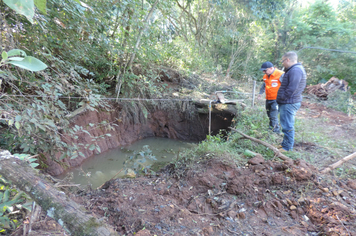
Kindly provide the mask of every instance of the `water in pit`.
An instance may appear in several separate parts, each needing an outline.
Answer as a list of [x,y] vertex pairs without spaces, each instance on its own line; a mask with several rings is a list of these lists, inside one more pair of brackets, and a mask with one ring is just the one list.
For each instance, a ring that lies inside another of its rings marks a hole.
[[151,137],[144,139],[138,141],[129,146],[119,147],[91,157],[86,160],[80,167],[73,169],[64,175],[58,177],[62,178],[71,178],[71,182],[85,186],[86,185],[91,184],[93,188],[97,188],[108,180],[115,176],[120,177],[124,176],[127,172],[128,169],[134,170],[146,170],[155,163],[168,162],[178,155],[184,149],[189,149],[195,146],[194,143],[164,138]]

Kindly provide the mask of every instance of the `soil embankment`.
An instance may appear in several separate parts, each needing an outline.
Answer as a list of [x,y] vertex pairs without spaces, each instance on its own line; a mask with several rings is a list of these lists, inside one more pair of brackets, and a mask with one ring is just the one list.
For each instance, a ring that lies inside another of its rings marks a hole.
[[[171,102],[163,108],[156,106],[144,104],[144,110],[139,105],[134,109],[124,109],[122,104],[112,104],[112,109],[108,111],[93,111],[87,110],[73,117],[72,122],[72,126],[82,127],[85,131],[78,131],[75,136],[66,136],[65,139],[68,144],[81,144],[85,146],[78,151],[84,154],[72,159],[68,158],[58,161],[63,153],[58,153],[55,158],[58,160],[48,160],[48,165],[47,172],[52,175],[58,175],[63,173],[66,169],[78,166],[87,158],[100,152],[104,152],[110,149],[130,144],[138,140],[149,137],[161,137],[180,140],[199,141],[205,139],[209,129],[209,114],[202,110],[202,103],[191,102]],[[230,107],[226,110],[222,109],[214,111],[211,115],[211,132],[216,134],[219,130],[228,128],[238,109]],[[96,148],[87,148],[94,144]]]
[[252,158],[246,166],[238,167],[230,164],[232,160],[222,160],[213,159],[197,162],[183,171],[173,165],[167,167],[159,176],[130,179],[117,179],[106,183],[102,189],[82,194],[75,199],[83,204],[98,217],[106,217],[109,224],[117,226],[117,231],[123,235],[271,235],[353,235],[356,230],[355,220],[356,212],[354,208],[356,191],[355,181],[335,180],[331,182],[318,173],[314,167],[303,161],[297,160],[292,163],[284,163],[273,161],[266,161],[262,158]]
[[[98,190],[86,191],[75,188],[75,192],[68,192],[68,197],[85,206],[88,212],[112,225],[120,235],[242,235],[356,235],[356,208],[356,183],[354,179],[344,179],[329,175],[323,175],[312,165],[302,160],[295,160],[291,163],[254,158],[237,163],[228,157],[207,155],[198,159],[186,156],[187,161],[169,165],[157,174],[138,177],[134,179],[116,179],[109,181]],[[110,112],[93,113],[89,112],[74,117],[77,124],[86,127],[96,122],[108,121],[115,129],[110,129],[104,125],[88,130],[91,135],[99,136],[109,132],[111,136],[97,142],[103,150],[122,144],[127,144],[141,138],[153,136],[182,139],[191,138],[203,139],[208,132],[208,115],[200,105],[194,104],[195,108],[185,109],[181,107],[169,109],[147,109],[147,115],[117,107]],[[299,119],[316,120],[313,129],[322,128],[325,135],[337,139],[354,138],[355,125],[353,119],[345,114],[324,107],[314,103],[304,102],[297,115]],[[320,161],[326,165],[333,159],[323,157],[317,143],[299,142],[295,146],[295,151],[308,151],[316,164]],[[212,127],[213,132],[228,126],[233,113],[214,113]],[[82,136],[78,139],[85,141],[92,142],[91,136]],[[194,114],[186,111],[201,111]],[[94,151],[85,154],[93,155]],[[63,191],[69,190],[63,187]],[[62,235],[66,235],[62,229]]]

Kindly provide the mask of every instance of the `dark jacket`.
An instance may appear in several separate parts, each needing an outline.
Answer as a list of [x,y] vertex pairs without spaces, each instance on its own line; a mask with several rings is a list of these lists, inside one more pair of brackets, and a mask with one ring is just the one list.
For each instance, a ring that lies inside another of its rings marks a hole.
[[280,87],[278,91],[277,98],[277,103],[280,104],[288,104],[297,103],[302,101],[302,93],[304,90],[306,86],[306,73],[304,68],[300,63],[296,63],[290,67],[286,70]]

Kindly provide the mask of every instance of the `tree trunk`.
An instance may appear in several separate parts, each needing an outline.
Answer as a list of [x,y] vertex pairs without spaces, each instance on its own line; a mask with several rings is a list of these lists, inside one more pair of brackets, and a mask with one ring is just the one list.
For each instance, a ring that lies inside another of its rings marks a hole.
[[73,235],[78,236],[105,236],[118,235],[111,226],[99,221],[88,212],[85,212],[84,208],[67,197],[64,192],[57,190],[47,181],[40,177],[40,174],[27,163],[13,156],[7,151],[0,150],[0,173],[4,178],[8,180],[18,188],[25,192],[39,205],[46,211],[49,216],[53,218],[68,231]]
[[126,68],[131,69],[132,64],[135,58],[136,52],[140,44],[141,38],[144,31],[147,27],[147,22],[153,13],[159,1],[160,0],[156,0],[156,1],[152,6],[149,13],[148,14],[145,19],[144,22],[145,25],[144,26],[140,31],[138,35],[137,41],[130,59],[128,64]]

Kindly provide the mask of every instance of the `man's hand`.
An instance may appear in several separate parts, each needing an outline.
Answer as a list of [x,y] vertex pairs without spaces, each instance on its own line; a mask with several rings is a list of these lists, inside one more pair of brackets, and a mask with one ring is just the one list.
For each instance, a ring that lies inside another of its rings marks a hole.
[[260,100],[261,98],[261,94],[258,94],[257,99]]

